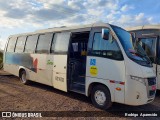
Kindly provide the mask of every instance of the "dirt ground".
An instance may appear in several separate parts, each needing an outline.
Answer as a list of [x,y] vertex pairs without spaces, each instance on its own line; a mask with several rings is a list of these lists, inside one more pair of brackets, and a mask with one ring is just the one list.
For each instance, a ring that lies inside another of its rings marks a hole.
[[[12,76],[0,76],[0,111],[68,111],[66,112],[76,114],[72,111],[82,111],[80,112],[87,111],[91,111],[104,113],[113,116],[115,116],[110,118],[111,119],[117,119],[113,117],[119,117],[120,119],[124,119],[125,118],[120,118],[117,114],[116,111],[160,111],[160,93],[158,90],[156,97],[156,98],[153,102],[149,104],[136,107],[120,104],[114,103],[112,107],[112,108],[107,111],[104,111],[96,108],[91,104],[91,100],[88,98],[86,96],[71,92],[66,93],[48,86],[33,82],[32,82],[28,85],[24,85],[20,82],[18,77]],[[80,117],[76,119],[105,119],[102,114],[102,116],[100,117],[93,117],[91,116],[86,118],[79,116]],[[70,116],[66,117],[64,118],[67,119],[71,119],[71,118],[67,118]],[[134,118],[126,118],[129,119],[136,119]],[[45,119],[52,119],[49,117]],[[56,119],[60,117],[58,117],[53,118]],[[73,120],[75,117],[74,118],[72,117]]]

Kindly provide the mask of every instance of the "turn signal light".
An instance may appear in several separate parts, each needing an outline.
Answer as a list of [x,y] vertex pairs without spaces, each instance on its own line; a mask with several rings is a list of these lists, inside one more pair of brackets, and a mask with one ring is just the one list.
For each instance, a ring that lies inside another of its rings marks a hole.
[[116,90],[121,91],[121,88],[119,87],[117,87]]

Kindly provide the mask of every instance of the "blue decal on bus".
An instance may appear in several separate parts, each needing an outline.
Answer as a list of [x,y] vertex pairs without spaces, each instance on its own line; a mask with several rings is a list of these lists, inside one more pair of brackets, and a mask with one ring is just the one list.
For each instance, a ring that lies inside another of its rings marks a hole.
[[90,65],[96,65],[96,59],[90,59]]

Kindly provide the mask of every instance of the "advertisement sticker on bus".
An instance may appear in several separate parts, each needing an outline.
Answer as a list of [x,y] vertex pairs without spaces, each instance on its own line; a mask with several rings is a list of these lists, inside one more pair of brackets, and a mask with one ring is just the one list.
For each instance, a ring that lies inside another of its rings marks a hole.
[[97,76],[98,72],[98,68],[95,66],[91,66],[90,69],[90,74],[93,76]]

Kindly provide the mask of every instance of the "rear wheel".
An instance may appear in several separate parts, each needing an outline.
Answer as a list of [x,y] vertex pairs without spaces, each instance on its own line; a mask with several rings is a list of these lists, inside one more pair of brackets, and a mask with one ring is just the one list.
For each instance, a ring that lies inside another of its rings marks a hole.
[[24,70],[22,71],[21,71],[20,75],[20,79],[22,83],[26,85],[27,84],[30,82],[26,79],[26,71]]
[[110,108],[112,104],[111,100],[111,96],[109,91],[108,88],[104,87],[106,86],[100,85],[95,86],[92,90],[91,95],[91,99],[94,106],[101,109],[106,109]]

